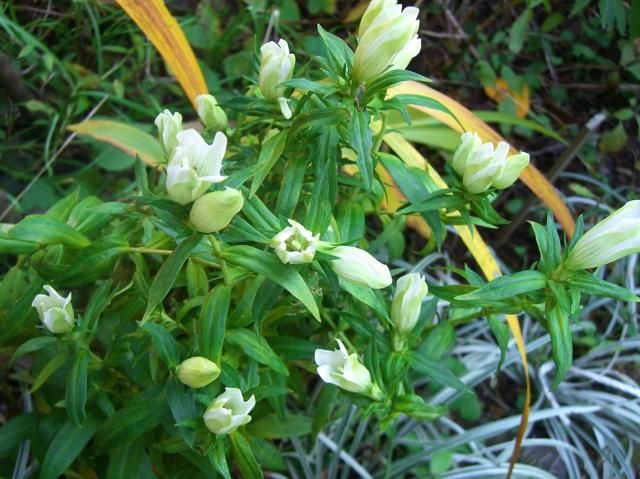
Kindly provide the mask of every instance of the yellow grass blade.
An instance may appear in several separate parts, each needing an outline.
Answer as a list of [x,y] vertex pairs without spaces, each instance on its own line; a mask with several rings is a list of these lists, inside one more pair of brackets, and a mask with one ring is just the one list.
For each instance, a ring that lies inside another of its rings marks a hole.
[[180,85],[193,104],[197,96],[208,92],[204,77],[193,52],[180,26],[176,20],[170,13],[162,0],[117,0],[117,2],[135,22],[159,52],[172,71]]
[[[521,446],[528,421],[531,398],[531,389],[529,380],[528,365],[525,346],[517,315],[505,315],[508,325],[515,340],[521,359],[524,371],[525,383],[525,401],[520,424],[510,464],[509,477],[520,453]],[[501,274],[500,268],[488,247],[475,227],[472,231],[465,225],[456,225],[455,227],[459,235],[477,262],[485,277],[489,280],[493,279]],[[406,140],[399,133],[387,133],[384,138],[385,142],[407,165],[425,170],[440,188],[447,188],[447,185],[437,172],[419,152]],[[397,192],[397,188],[387,189],[388,195],[392,195]],[[389,206],[396,205],[398,200],[393,198],[388,201]]]
[[[440,102],[448,108],[457,118],[466,131],[476,131],[484,141],[491,141],[496,143],[505,140],[487,124],[481,120],[469,110],[453,99],[423,84],[415,82],[405,82],[389,89],[388,95],[392,96],[400,94],[414,94],[432,98]],[[538,198],[550,208],[568,236],[572,235],[575,228],[573,217],[553,186],[536,167],[530,163],[521,174],[520,178]],[[456,131],[463,132],[462,128],[451,115],[445,112],[416,105],[412,105],[411,107],[437,119]]]
[[69,125],[67,129],[81,135],[85,135],[112,145],[117,148],[134,157],[139,156],[142,161],[150,166],[156,166],[163,161],[164,155],[160,144],[156,138],[134,126],[116,121],[97,119],[90,119],[77,124]]

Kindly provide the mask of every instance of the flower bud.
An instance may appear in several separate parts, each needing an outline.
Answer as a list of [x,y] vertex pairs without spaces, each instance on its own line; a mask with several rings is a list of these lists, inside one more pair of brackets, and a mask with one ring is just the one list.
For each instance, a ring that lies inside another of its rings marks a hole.
[[192,129],[188,129],[177,134],[178,143],[170,158],[167,170],[166,187],[170,197],[175,201],[183,205],[194,201],[204,194],[212,184],[222,182],[227,177],[221,175],[222,162],[226,151],[227,137],[221,132],[216,133],[212,144],[208,145],[199,133]]
[[333,384],[347,391],[372,397],[374,400],[381,400],[383,395],[378,386],[373,383],[368,369],[359,362],[356,352],[349,355],[343,343],[337,338],[339,349],[334,351],[317,349],[315,352],[315,361],[318,366],[317,371],[323,381],[330,384]]
[[56,334],[61,334],[71,331],[75,323],[73,307],[71,303],[71,293],[65,298],[58,293],[53,287],[45,284],[44,289],[48,292],[48,296],[43,294],[36,295],[31,305],[36,308],[41,321],[48,330]]
[[255,405],[255,398],[253,395],[245,402],[240,389],[226,387],[225,392],[220,395],[210,404],[205,413],[203,418],[206,426],[210,431],[216,434],[226,434],[251,421],[251,417],[248,413],[252,410]]
[[213,362],[203,357],[196,356],[185,360],[178,367],[177,372],[179,380],[184,384],[192,388],[202,388],[217,379],[220,374],[220,368]]
[[579,270],[597,267],[612,262],[625,256],[640,252],[640,199],[628,202],[622,207],[594,226],[579,239],[569,253],[565,263],[566,267],[572,270]]
[[198,116],[206,129],[218,131],[226,129],[227,125],[227,117],[225,112],[218,104],[214,96],[209,94],[205,94],[201,95],[198,95],[195,100]]
[[369,5],[363,16],[359,29],[358,35],[359,39],[355,54],[354,74],[357,82],[362,83],[370,82],[388,69],[405,69],[413,57],[419,53],[421,48],[421,41],[417,35],[419,24],[417,17],[420,11],[414,7],[408,7],[403,10],[401,5],[397,5],[395,0],[373,0]]
[[244,200],[241,192],[232,188],[225,188],[225,190],[208,193],[196,200],[191,209],[190,216],[190,220],[196,230],[202,233],[210,233],[217,232],[225,228],[231,221],[236,214],[242,209]]
[[267,100],[278,102],[282,113],[286,120],[291,118],[292,114],[286,99],[284,97],[285,87],[278,87],[279,84],[292,78],[295,62],[295,55],[290,53],[287,42],[282,38],[278,43],[273,42],[269,42],[261,46],[261,62],[259,72],[259,87],[262,93]]
[[336,274],[346,280],[358,285],[365,286],[375,289],[381,289],[390,285],[392,281],[390,272],[387,266],[377,260],[367,252],[359,248],[348,246],[338,246],[332,249],[327,249],[327,253],[335,257],[330,263],[330,265]]
[[154,123],[158,129],[159,140],[166,156],[170,157],[174,149],[178,144],[177,134],[183,131],[182,122],[182,117],[180,113],[172,113],[168,110],[165,110],[156,116]]
[[274,248],[277,255],[283,263],[300,264],[312,262],[319,242],[319,234],[315,235],[299,223],[291,219],[287,220],[291,226],[285,228],[270,240],[270,245]]
[[499,189],[503,189],[512,185],[529,162],[529,155],[523,152],[508,156],[509,145],[501,140],[495,150],[492,142],[483,143],[476,132],[465,132],[461,137],[461,142],[450,159],[451,166],[462,178],[465,189],[470,193],[475,194],[483,193],[491,187]]
[[396,290],[392,303],[391,312],[391,317],[394,327],[395,332],[399,338],[407,336],[414,328],[418,320],[421,309],[421,305],[428,292],[428,287],[422,276],[418,273],[410,273],[398,279]]

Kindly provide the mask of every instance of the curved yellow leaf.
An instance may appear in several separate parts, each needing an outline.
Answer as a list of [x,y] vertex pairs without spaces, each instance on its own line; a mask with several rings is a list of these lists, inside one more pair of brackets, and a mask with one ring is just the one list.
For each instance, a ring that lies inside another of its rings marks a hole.
[[167,9],[162,0],[117,0],[117,2],[135,22],[159,52],[172,71],[180,85],[194,106],[195,97],[208,92],[204,77],[193,52],[179,24]]
[[116,121],[99,119],[91,119],[75,124],[70,125],[66,128],[80,135],[85,135],[112,145],[133,157],[139,156],[142,161],[150,166],[155,166],[162,162],[165,157],[159,142],[156,138],[134,126]]
[[[517,316],[513,315],[505,315],[508,325],[515,340],[524,370],[525,384],[525,401],[520,424],[510,464],[509,477],[519,455],[529,416],[531,397],[531,391],[525,345]],[[471,230],[465,225],[456,225],[455,227],[459,235],[477,262],[485,277],[490,280],[502,274],[493,255],[475,227]],[[425,170],[440,188],[447,188],[447,184],[438,173],[420,153],[405,139],[398,133],[389,133],[384,136],[385,142],[407,165]],[[390,197],[397,192],[397,188],[388,188],[387,192]],[[390,205],[395,205],[397,200],[393,198],[388,201]]]
[[[390,96],[401,94],[412,94],[425,96],[435,99],[447,107],[459,120],[460,124],[446,112],[412,104],[411,107],[437,119],[457,131],[462,132],[461,124],[465,131],[475,131],[486,141],[498,142],[505,141],[497,132],[462,105],[448,96],[420,83],[414,82],[404,82],[388,90]],[[535,166],[529,164],[521,174],[520,178],[537,197],[551,209],[566,233],[570,237],[574,232],[575,224],[572,216],[566,205],[562,200],[553,186]]]

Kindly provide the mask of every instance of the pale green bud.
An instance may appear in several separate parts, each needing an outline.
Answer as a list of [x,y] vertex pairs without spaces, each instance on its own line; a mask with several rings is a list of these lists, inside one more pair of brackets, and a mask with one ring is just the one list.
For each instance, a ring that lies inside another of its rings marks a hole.
[[285,87],[278,87],[279,84],[292,78],[295,62],[295,55],[289,52],[289,48],[287,43],[283,38],[277,43],[273,42],[269,42],[261,46],[261,62],[259,72],[259,87],[264,97],[268,100],[278,102],[283,116],[287,119],[291,118],[292,113],[284,96]]
[[421,41],[417,35],[419,24],[417,17],[420,11],[414,7],[408,7],[403,10],[401,5],[397,5],[395,1],[372,1],[366,11],[360,24],[358,45],[355,52],[354,73],[356,81],[360,83],[366,83],[372,81],[388,69],[405,69],[411,60],[421,51]]
[[628,202],[622,207],[594,226],[579,239],[569,253],[565,265],[570,270],[579,270],[593,268],[612,262],[625,256],[640,252],[640,199]]
[[216,131],[225,130],[227,126],[227,116],[223,109],[219,106],[217,101],[213,95],[207,94],[199,95],[195,98],[196,107],[198,115],[205,128]]
[[196,356],[185,360],[178,367],[177,372],[179,380],[184,384],[192,388],[201,388],[216,380],[220,374],[220,368],[213,362],[203,357]]
[[316,349],[314,357],[315,361],[318,366],[317,371],[322,380],[327,383],[335,385],[347,391],[368,396],[378,401],[383,399],[383,395],[380,389],[372,382],[370,373],[366,367],[359,361],[356,353],[349,354],[341,341],[337,339],[339,349],[333,351],[329,350]]
[[207,233],[211,233],[220,231],[226,227],[237,213],[242,209],[244,200],[241,192],[232,188],[225,188],[225,190],[212,192],[204,195],[195,201],[191,209],[190,216],[190,220],[198,232]]
[[208,144],[196,130],[188,129],[177,134],[178,144],[174,149],[168,164],[166,186],[169,196],[178,203],[185,204],[194,201],[205,193],[212,184],[223,182],[226,176],[221,175],[222,162],[226,151],[227,137],[221,132],[216,133],[212,145]]
[[503,189],[513,184],[523,169],[529,164],[529,155],[523,152],[513,155],[507,156],[509,151],[509,145],[501,141],[495,149],[491,142],[483,143],[476,132],[465,132],[461,137],[461,142],[450,159],[451,166],[462,178],[465,189],[470,193],[477,194],[484,192],[491,187],[499,189]]
[[31,305],[36,308],[41,321],[46,328],[53,333],[60,334],[71,331],[75,323],[73,307],[71,303],[71,292],[66,298],[62,296],[51,286],[45,284],[44,288],[49,295],[40,294],[36,295]]
[[329,264],[337,275],[348,281],[358,285],[365,286],[375,289],[381,289],[390,285],[392,281],[390,272],[387,266],[377,260],[367,252],[359,248],[348,246],[338,246],[332,249],[326,248],[327,253],[335,257]]
[[252,418],[248,413],[252,410],[256,402],[253,395],[245,402],[240,389],[226,387],[225,392],[220,395],[210,404],[205,413],[203,418],[206,426],[210,431],[216,434],[227,434],[233,431],[239,427],[250,422]]
[[299,223],[291,219],[287,220],[291,226],[285,228],[270,240],[270,246],[274,248],[277,255],[283,263],[298,264],[309,263],[313,261],[319,242],[319,234],[315,235]]
[[418,273],[410,273],[398,279],[396,290],[392,303],[391,312],[391,317],[394,327],[395,332],[399,337],[403,337],[409,334],[414,328],[418,320],[420,314],[422,302],[428,293],[428,286],[422,276]]
[[180,113],[172,113],[168,110],[165,110],[156,116],[154,123],[158,129],[159,140],[167,157],[170,157],[174,149],[178,144],[178,140],[177,135],[183,131],[182,121],[182,117]]

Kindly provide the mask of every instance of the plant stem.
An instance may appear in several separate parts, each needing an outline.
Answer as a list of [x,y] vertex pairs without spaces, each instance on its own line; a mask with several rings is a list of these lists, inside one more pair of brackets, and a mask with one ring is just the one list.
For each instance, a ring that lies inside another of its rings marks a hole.
[[227,286],[231,285],[231,281],[228,269],[225,261],[220,258],[221,253],[221,249],[218,241],[213,235],[209,235],[208,238],[211,245],[214,251],[215,256],[219,259],[220,263],[220,267],[223,275],[224,282]]

